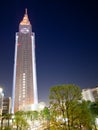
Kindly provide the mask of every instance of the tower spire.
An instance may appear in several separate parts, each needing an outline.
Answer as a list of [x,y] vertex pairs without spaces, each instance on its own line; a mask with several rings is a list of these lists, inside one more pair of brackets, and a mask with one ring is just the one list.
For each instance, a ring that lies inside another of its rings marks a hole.
[[25,15],[27,15],[27,7],[25,10]]
[[26,7],[25,12],[23,19],[20,23],[22,25],[30,25],[30,23],[27,12],[27,8]]

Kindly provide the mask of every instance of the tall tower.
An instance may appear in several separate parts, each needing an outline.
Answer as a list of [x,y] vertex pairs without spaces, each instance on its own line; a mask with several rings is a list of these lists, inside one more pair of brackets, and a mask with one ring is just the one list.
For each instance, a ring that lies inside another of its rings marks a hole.
[[13,90],[12,99],[13,97],[12,104],[12,113],[13,113],[20,110],[26,110],[24,111],[30,110],[32,109],[32,105],[38,104],[37,84],[36,77],[36,71],[35,54],[35,36],[33,32],[32,33],[32,28],[28,17],[27,10],[26,8],[25,13],[25,14],[22,21],[20,22],[19,27],[19,32],[16,33],[16,40],[15,49],[14,66],[13,84]]

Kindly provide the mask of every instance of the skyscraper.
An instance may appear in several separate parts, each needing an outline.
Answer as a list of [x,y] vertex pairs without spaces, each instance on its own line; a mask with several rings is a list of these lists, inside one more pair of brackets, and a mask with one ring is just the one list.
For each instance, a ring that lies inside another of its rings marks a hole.
[[13,84],[13,92],[12,99],[13,97],[12,106],[12,113],[13,113],[20,110],[30,110],[32,109],[32,105],[37,104],[38,104],[37,84],[36,77],[36,71],[35,54],[35,36],[33,32],[32,31],[32,27],[29,20],[27,12],[27,8],[25,11],[25,14],[22,21],[20,22],[19,27],[19,32],[16,33],[16,39],[15,50],[14,67]]

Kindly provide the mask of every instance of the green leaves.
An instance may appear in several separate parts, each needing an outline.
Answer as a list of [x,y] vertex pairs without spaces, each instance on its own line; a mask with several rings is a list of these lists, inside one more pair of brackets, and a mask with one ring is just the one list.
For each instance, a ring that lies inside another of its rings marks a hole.
[[[81,129],[82,127],[87,128],[87,127],[90,128],[91,117],[90,112],[87,106],[87,104],[86,102],[81,100],[81,91],[80,87],[72,84],[66,84],[68,85],[63,85],[55,86],[50,89],[50,93],[49,97],[50,101],[50,107],[51,123],[53,128],[53,125],[55,129],[73,130],[74,129]],[[58,120],[59,119],[61,120]],[[61,124],[63,125],[60,125]]]

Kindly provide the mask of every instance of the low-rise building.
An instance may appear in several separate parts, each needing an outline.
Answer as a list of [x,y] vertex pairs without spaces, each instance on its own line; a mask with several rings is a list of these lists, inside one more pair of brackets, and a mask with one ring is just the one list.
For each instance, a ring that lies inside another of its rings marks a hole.
[[92,88],[82,89],[82,99],[86,100],[86,101],[90,100],[88,101],[95,102],[97,99],[98,101],[98,86],[94,88]]
[[4,97],[3,100],[3,109],[2,114],[6,114],[11,113],[11,97],[6,97],[8,98]]
[[3,90],[4,89],[0,88],[0,115],[2,115],[3,105],[3,101],[4,95]]

